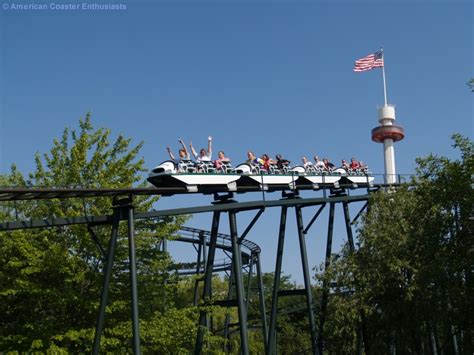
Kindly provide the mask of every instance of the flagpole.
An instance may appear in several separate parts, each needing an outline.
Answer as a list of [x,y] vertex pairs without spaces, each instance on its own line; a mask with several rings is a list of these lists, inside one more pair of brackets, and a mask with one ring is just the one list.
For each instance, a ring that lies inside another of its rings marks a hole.
[[382,71],[383,79],[384,97],[385,106],[387,106],[387,95],[386,86],[385,69],[385,62],[384,55],[382,47],[381,49],[383,62]]

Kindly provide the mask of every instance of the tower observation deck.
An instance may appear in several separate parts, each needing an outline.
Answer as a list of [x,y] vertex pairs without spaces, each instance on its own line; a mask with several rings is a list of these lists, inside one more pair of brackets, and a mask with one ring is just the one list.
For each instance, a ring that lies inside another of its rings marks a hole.
[[388,184],[392,184],[397,181],[396,176],[394,143],[404,139],[404,129],[400,126],[394,125],[395,117],[395,106],[386,104],[378,109],[378,120],[380,124],[379,126],[372,129],[372,140],[377,143],[383,143],[384,147],[385,182]]

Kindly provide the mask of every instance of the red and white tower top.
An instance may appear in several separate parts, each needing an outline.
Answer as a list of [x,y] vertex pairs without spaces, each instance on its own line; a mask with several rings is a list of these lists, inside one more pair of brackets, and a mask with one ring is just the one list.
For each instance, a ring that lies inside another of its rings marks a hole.
[[394,142],[398,142],[404,138],[404,129],[400,126],[392,124],[395,120],[395,106],[386,104],[378,109],[378,120],[380,124],[379,126],[372,129],[372,140],[375,142],[384,144],[384,154],[385,176],[385,183],[392,184],[397,181],[395,163]]

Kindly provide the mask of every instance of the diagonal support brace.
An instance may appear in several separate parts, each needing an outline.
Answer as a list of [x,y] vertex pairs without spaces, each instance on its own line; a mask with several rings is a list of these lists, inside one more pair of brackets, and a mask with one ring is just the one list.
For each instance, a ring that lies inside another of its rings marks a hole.
[[307,234],[309,230],[317,219],[325,207],[326,205],[326,203],[323,203],[320,207],[316,213],[312,218],[302,233],[306,235]]
[[90,224],[88,224],[87,227],[88,231],[91,236],[92,239],[98,248],[101,255],[101,259],[104,263],[106,259],[106,253],[95,232]]
[[253,227],[265,210],[265,208],[261,208],[257,213],[244,231],[238,239],[239,244],[242,242]]
[[355,223],[367,207],[368,205],[368,201],[367,201],[356,215],[352,221],[349,223],[352,225],[356,224]]

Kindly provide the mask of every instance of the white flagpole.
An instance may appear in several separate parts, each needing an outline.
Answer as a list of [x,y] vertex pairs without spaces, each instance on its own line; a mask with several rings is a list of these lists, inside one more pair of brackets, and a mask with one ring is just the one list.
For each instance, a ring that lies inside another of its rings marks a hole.
[[383,79],[384,97],[385,106],[387,106],[387,95],[386,86],[385,69],[385,61],[383,49],[381,48],[383,63],[382,69]]

